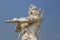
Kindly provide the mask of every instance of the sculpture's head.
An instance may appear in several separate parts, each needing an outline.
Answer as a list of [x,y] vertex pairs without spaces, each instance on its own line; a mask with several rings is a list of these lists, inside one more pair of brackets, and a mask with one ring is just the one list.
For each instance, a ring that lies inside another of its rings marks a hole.
[[33,15],[38,16],[36,15],[41,15],[42,11],[41,9],[40,9],[36,6],[32,4],[31,4],[29,8],[29,15]]

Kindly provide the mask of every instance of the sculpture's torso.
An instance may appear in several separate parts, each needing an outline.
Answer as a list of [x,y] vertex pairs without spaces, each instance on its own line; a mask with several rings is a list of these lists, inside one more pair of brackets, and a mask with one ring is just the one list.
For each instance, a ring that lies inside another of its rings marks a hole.
[[[24,39],[29,40],[31,39],[32,40],[37,40],[37,36],[36,35],[40,27],[41,26],[39,26],[41,22],[39,21],[41,20],[39,16],[34,16],[31,18],[30,16],[30,19],[34,19],[31,21],[36,21],[36,22],[28,26],[28,28],[26,28],[26,33],[24,33],[23,37],[22,35],[22,40],[26,40]],[[25,31],[25,30],[24,29],[24,31]]]

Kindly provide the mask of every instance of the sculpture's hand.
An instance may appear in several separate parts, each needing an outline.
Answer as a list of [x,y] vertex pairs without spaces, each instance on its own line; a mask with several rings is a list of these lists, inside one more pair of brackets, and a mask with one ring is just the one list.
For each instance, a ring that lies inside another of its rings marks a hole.
[[7,20],[4,22],[9,23],[18,23],[18,19],[16,18],[11,19],[13,20]]

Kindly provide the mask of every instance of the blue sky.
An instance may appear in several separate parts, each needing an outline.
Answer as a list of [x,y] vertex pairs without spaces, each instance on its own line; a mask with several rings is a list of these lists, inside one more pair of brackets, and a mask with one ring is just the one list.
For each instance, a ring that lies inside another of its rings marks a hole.
[[15,32],[15,24],[7,24],[6,25],[5,20],[11,19],[17,17],[15,18],[24,17],[28,15],[28,9],[30,4],[33,4],[44,9],[44,11],[43,16],[44,20],[40,28],[41,36],[41,40],[60,40],[60,0],[0,0],[0,40],[17,40],[18,35],[19,34]]

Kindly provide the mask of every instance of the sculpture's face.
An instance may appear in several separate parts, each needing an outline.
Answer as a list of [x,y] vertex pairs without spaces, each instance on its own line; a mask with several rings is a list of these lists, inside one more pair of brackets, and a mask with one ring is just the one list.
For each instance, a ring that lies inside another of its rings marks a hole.
[[29,11],[29,15],[39,15],[40,13],[39,9],[35,6],[34,5],[30,5]]

